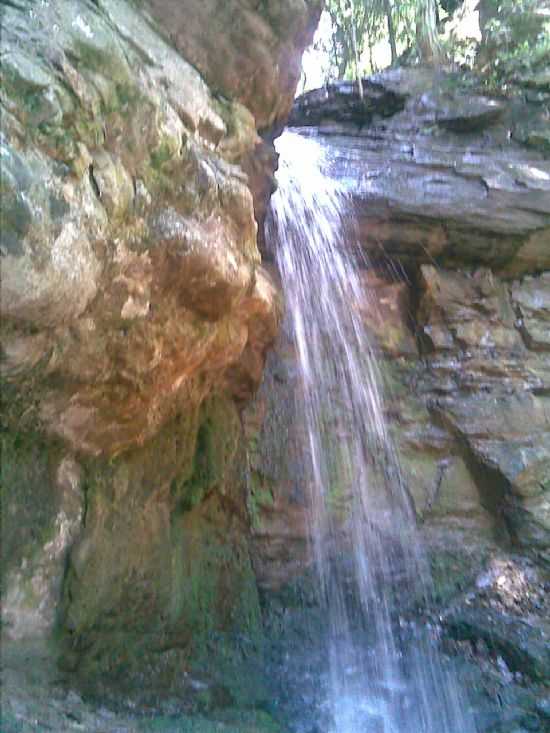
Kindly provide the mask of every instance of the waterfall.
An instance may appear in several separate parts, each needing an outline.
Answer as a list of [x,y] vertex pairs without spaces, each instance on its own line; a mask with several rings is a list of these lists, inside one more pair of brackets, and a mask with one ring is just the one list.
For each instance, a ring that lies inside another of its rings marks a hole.
[[370,306],[360,276],[360,252],[354,231],[352,206],[342,185],[323,174],[330,150],[294,132],[285,132],[276,145],[280,156],[278,188],[272,199],[266,230],[268,241],[277,257],[286,303],[288,324],[294,340],[300,371],[304,428],[303,462],[309,491],[309,529],[313,557],[318,576],[320,601],[326,613],[328,642],[327,704],[330,708],[330,733],[471,733],[475,730],[457,683],[444,664],[428,631],[403,622],[403,608],[414,597],[421,603],[430,593],[430,576],[415,527],[414,509],[403,481],[396,452],[386,423],[378,362],[361,319],[361,309]]

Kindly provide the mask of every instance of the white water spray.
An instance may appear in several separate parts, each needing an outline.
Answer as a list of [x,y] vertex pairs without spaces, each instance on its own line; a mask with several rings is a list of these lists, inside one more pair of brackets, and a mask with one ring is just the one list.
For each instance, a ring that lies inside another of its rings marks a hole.
[[455,680],[448,674],[425,630],[402,630],[401,612],[412,597],[422,600],[429,594],[430,577],[416,532],[414,510],[403,481],[385,419],[379,368],[359,313],[367,298],[359,275],[357,243],[353,241],[353,210],[342,186],[324,175],[325,153],[316,141],[287,131],[276,144],[280,154],[279,187],[272,200],[267,226],[268,240],[276,253],[301,374],[306,442],[302,450],[310,495],[310,533],[322,604],[326,608],[329,655],[329,700],[333,733],[473,733],[474,727]]

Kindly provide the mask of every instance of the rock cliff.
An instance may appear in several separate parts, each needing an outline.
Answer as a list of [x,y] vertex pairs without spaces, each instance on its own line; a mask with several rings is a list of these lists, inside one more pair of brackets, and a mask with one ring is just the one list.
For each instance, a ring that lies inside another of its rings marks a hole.
[[[386,409],[406,484],[413,500],[430,559],[434,584],[432,623],[464,665],[464,677],[469,679],[480,731],[520,730],[523,721],[544,730],[544,681],[548,679],[546,600],[550,531],[550,163],[544,152],[525,147],[514,139],[514,119],[523,117],[510,101],[466,93],[455,76],[416,69],[387,72],[365,82],[365,99],[362,103],[351,84],[339,83],[298,98],[291,114],[291,122],[328,149],[327,170],[346,187],[359,220],[357,236],[369,262],[363,273],[366,299],[361,315],[381,357],[386,391]],[[292,576],[303,594],[309,493],[296,455],[296,445],[304,440],[295,411],[301,397],[295,354],[283,327],[257,397],[244,413],[250,444],[251,487],[254,509],[254,563],[259,581],[268,597],[285,598],[290,639],[306,623],[284,587]],[[307,667],[281,664],[280,685],[286,690],[285,676],[301,680]],[[494,694],[503,695],[506,715],[494,706]],[[315,701],[314,686],[303,694]],[[524,103],[523,122],[532,114]]]
[[266,350],[275,338],[281,311],[280,296],[260,262],[253,195],[270,189],[274,160],[268,141],[283,124],[293,99],[303,48],[309,43],[320,12],[319,2],[290,0],[280,3],[93,0],[3,3],[2,130],[2,521],[3,633],[6,639],[48,639],[59,631],[64,643],[63,664],[90,677],[99,672],[142,674],[149,652],[158,661],[168,649],[185,649],[208,633],[258,629],[260,608],[250,562],[239,411],[260,383]]
[[550,164],[545,152],[519,143],[521,126],[548,107],[550,94],[547,88],[532,102],[487,97],[471,88],[475,82],[449,73],[407,68],[393,70],[365,81],[365,101],[361,104],[351,83],[337,83],[298,98],[291,116],[292,125],[315,127],[332,150],[331,174],[346,183],[357,204],[363,244],[373,258],[395,257],[404,265],[434,261],[443,266],[487,266],[500,275],[509,278],[550,268]]
[[[474,538],[483,536],[491,523],[507,534],[515,544],[546,555],[549,537],[548,501],[550,458],[549,388],[550,370],[550,163],[543,153],[531,150],[509,138],[516,112],[510,102],[465,93],[456,77],[423,69],[400,69],[365,80],[365,99],[361,102],[352,84],[338,83],[298,98],[291,114],[292,123],[330,149],[328,172],[346,187],[359,220],[358,240],[371,264],[364,274],[368,306],[362,314],[386,364],[389,412],[403,465],[420,516],[428,514],[435,524],[456,514],[449,524],[463,531],[475,524]],[[282,381],[293,384],[292,347],[282,339],[258,399],[272,423],[277,420],[277,407],[264,407],[274,391],[279,412],[284,406]],[[258,465],[259,474],[269,476],[268,460],[274,449],[267,430]],[[293,493],[284,481],[274,481],[284,488],[273,497],[274,504]],[[281,423],[293,426],[292,405]],[[290,486],[299,482],[299,471],[291,470]],[[249,420],[255,425],[254,409]]]
[[[216,710],[216,730],[241,733],[278,728],[252,708],[273,709],[273,687],[266,692],[265,677],[281,671],[283,701],[291,683],[310,685],[299,663],[293,675],[280,661],[299,635],[265,648],[266,633],[275,639],[296,612],[314,643],[315,602],[305,586],[287,585],[308,567],[302,468],[293,447],[301,438],[295,412],[295,357],[284,331],[277,275],[261,265],[262,223],[277,161],[272,144],[292,107],[302,50],[310,40],[321,9],[318,1],[177,0],[21,0],[3,3],[1,240],[2,522],[3,656],[14,664],[3,685],[19,706],[2,707],[14,730],[31,730],[38,715],[53,729],[119,730],[124,723],[56,689],[60,679],[117,706],[129,695],[126,710],[163,715],[156,728]],[[545,606],[541,570],[548,562],[550,447],[550,172],[544,138],[525,134],[525,103],[470,94],[452,77],[402,69],[368,81],[363,104],[345,82],[307,95],[295,104],[290,118],[332,146],[332,173],[347,184],[359,217],[361,242],[372,264],[363,277],[373,305],[363,316],[386,366],[388,412],[406,479],[429,548],[438,605],[430,622],[443,626],[452,652],[477,655],[486,666],[480,684],[490,697],[494,689],[520,711],[509,725],[542,725],[549,708],[541,686],[549,672],[543,637]],[[54,641],[61,667],[52,674],[50,654],[28,645]],[[550,91],[537,89],[534,118],[543,119]],[[494,730],[494,705],[486,704],[484,730]],[[259,394],[266,355],[277,338]],[[213,730],[203,719],[189,730]],[[26,650],[37,665],[29,678]]]

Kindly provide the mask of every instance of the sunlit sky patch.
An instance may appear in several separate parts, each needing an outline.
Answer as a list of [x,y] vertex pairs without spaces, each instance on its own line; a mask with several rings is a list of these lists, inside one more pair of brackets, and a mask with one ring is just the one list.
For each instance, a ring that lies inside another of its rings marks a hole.
[[327,54],[321,50],[317,50],[315,47],[321,45],[325,46],[329,43],[331,34],[331,24],[330,17],[327,12],[323,12],[314,39],[313,44],[307,48],[303,56],[302,65],[302,77],[298,86],[298,93],[312,89],[318,88],[324,84],[328,72],[329,60]]

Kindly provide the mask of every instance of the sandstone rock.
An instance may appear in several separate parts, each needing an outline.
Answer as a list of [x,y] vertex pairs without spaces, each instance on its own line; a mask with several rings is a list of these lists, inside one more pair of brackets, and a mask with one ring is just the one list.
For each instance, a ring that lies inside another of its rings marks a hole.
[[261,140],[253,150],[242,159],[242,166],[248,176],[249,183],[253,196],[255,217],[258,224],[258,245],[263,254],[269,254],[265,252],[264,231],[264,224],[270,197],[276,188],[275,173],[278,162],[278,157],[273,144]]
[[[469,275],[453,272],[438,271],[431,266],[422,266],[424,292],[419,306],[419,320],[434,353],[430,360],[432,375],[430,388],[440,392],[431,398],[430,409],[466,443],[475,461],[488,472],[482,481],[500,493],[499,503],[517,543],[545,549],[548,539],[548,480],[550,464],[550,438],[546,392],[548,388],[547,359],[543,353],[538,359],[527,350],[539,348],[536,334],[546,333],[546,313],[543,295],[546,277],[529,278],[509,289],[486,270]],[[514,308],[520,317],[525,310],[527,325],[515,317]],[[438,352],[451,352],[445,359],[438,356]],[[529,337],[529,327],[535,337]]]
[[91,682],[124,673],[129,684],[181,670],[186,651],[215,634],[259,634],[259,603],[250,559],[239,410],[259,386],[267,349],[277,334],[281,309],[278,288],[260,265],[252,188],[259,206],[269,192],[274,160],[271,146],[257,135],[257,126],[281,125],[292,101],[301,52],[311,36],[320,5],[300,0],[258,8],[253,4],[199,3],[187,10],[177,3],[111,1],[24,2],[3,7],[2,120],[2,317],[3,433],[11,450],[3,451],[2,503],[10,513],[3,525],[2,580],[7,593],[3,631],[14,637],[50,636],[55,622],[64,642],[63,664]]
[[239,417],[232,400],[222,397],[208,401],[201,410],[182,414],[142,449],[129,452],[107,466],[99,459],[86,465],[87,501],[86,525],[70,556],[63,608],[67,642],[63,663],[91,680],[102,674],[139,674],[139,654],[173,644],[183,645],[212,631],[227,631],[238,628],[253,633],[258,631],[259,607],[248,552],[243,489],[235,479],[237,468],[235,456],[239,443]]
[[265,352],[274,342],[278,334],[282,313],[282,304],[279,288],[274,279],[264,267],[256,268],[254,287],[251,293],[242,303],[240,307],[243,318],[248,323],[248,340],[239,360],[236,364],[228,369],[225,380],[228,389],[238,402],[242,405],[249,401],[262,379],[265,362]]
[[360,308],[363,321],[371,337],[377,345],[385,354],[394,356],[417,355],[417,349],[413,333],[409,327],[411,308],[408,289],[404,283],[397,281],[392,283],[377,276],[373,269],[368,269],[363,276],[365,301],[355,307]]
[[34,445],[29,446],[18,440],[3,435],[2,446],[2,573],[3,581],[2,624],[3,636],[12,640],[39,638],[52,634],[59,620],[59,607],[68,556],[81,531],[85,508],[81,468],[72,455],[49,455],[46,445],[36,435]]
[[[526,328],[533,334],[546,334],[545,275],[509,284],[487,269],[452,271],[423,264],[416,279],[395,281],[395,274],[367,269],[362,278],[366,293],[361,311],[380,358],[386,391],[386,411],[406,485],[413,500],[434,573],[435,597],[447,600],[471,582],[498,543],[508,545],[510,541],[543,557],[548,544],[548,471],[550,466],[547,392],[550,385],[550,367],[545,350],[528,338]],[[259,395],[246,412],[250,465],[250,506],[254,516],[255,566],[263,588],[279,589],[287,579],[299,576],[308,557],[306,552],[308,494],[304,474],[293,458],[296,444],[303,439],[295,411],[300,398],[293,348],[283,339],[279,339]]]
[[423,328],[424,333],[437,349],[458,348],[465,349],[479,347],[490,349],[503,349],[523,353],[524,349],[522,339],[515,327],[514,314],[506,286],[495,278],[489,270],[479,270],[470,276],[459,273],[447,273],[429,265],[421,266],[423,293],[419,314],[420,321],[425,324]]

